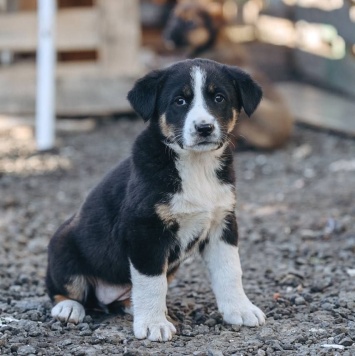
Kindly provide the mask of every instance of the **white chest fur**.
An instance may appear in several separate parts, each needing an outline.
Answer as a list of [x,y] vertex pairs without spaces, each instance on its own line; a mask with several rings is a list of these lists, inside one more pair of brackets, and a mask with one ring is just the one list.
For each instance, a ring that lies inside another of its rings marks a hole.
[[183,152],[175,164],[181,178],[182,190],[173,196],[169,206],[171,217],[179,223],[178,237],[180,245],[182,251],[185,251],[190,242],[199,239],[203,239],[207,237],[209,232],[219,226],[224,224],[224,218],[229,212],[234,210],[235,202],[235,195],[233,186],[228,184],[223,184],[218,178],[216,172],[220,166],[221,162],[219,158],[221,150],[206,152]]

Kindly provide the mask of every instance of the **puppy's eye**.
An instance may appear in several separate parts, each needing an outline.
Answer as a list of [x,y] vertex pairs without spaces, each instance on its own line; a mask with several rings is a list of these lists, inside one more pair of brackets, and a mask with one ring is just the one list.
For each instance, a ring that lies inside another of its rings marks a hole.
[[186,100],[185,99],[181,97],[177,97],[174,101],[174,103],[178,106],[183,106],[187,104]]
[[214,99],[215,102],[217,103],[221,103],[225,101],[225,99],[223,95],[219,94],[217,94]]

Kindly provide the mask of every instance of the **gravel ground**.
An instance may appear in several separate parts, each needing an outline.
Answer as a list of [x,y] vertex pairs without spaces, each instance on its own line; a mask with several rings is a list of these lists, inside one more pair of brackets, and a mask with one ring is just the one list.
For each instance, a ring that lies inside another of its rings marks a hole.
[[46,295],[44,281],[47,245],[50,237],[59,224],[76,210],[88,191],[110,167],[127,156],[134,138],[144,128],[140,120],[117,119],[100,122],[95,131],[75,134],[61,133],[58,140],[58,152],[36,155],[31,130],[22,126],[0,134],[0,355],[111,355],[115,354],[136,355],[301,355],[355,355],[355,141],[298,127],[286,149],[271,153],[246,151],[237,153],[236,165],[238,178],[240,245],[245,289],[250,299],[267,314],[267,324],[259,328],[240,328],[223,324],[212,294],[205,271],[199,257],[187,261],[180,269],[168,292],[168,307],[171,317],[176,321],[178,333],[170,343],[154,343],[146,340],[140,341],[133,338],[131,316],[91,314],[79,325],[63,325],[50,318],[50,303]]

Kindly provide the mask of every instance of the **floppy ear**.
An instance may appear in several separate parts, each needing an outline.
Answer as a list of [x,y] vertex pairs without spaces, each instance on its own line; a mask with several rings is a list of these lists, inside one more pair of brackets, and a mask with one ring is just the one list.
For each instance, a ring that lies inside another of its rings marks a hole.
[[151,72],[142,78],[137,81],[132,89],[128,92],[127,98],[131,105],[134,110],[142,117],[145,122],[152,118],[154,114],[156,105],[156,101],[159,87],[163,75],[163,71],[159,70]]
[[256,109],[260,102],[262,98],[262,90],[258,83],[257,83],[251,78],[249,74],[241,70],[240,68],[232,66],[225,66],[227,73],[232,77],[234,85],[239,92],[240,97],[242,106],[246,114],[250,117]]

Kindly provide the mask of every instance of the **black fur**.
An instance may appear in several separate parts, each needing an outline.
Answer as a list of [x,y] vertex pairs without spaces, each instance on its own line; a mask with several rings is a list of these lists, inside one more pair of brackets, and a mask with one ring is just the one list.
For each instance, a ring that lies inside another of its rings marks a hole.
[[246,114],[250,117],[253,113],[259,104],[262,98],[262,90],[260,86],[254,81],[252,79],[249,74],[234,66],[227,66],[227,64],[224,68],[229,75],[233,78],[233,82],[240,95],[240,103],[244,110]]

